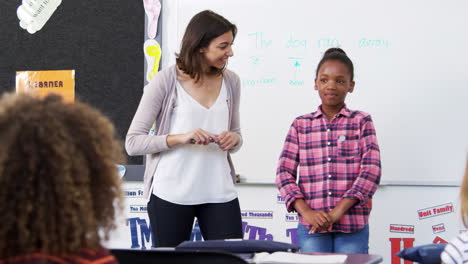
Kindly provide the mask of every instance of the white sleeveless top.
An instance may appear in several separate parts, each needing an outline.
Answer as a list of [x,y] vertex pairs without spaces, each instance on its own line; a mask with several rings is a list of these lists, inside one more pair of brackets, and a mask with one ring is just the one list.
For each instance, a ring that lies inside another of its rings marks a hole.
[[[237,197],[233,182],[227,157],[227,152],[220,149],[214,142],[207,145],[195,145],[188,144],[178,145],[162,153],[161,158],[154,175],[153,186],[153,194],[164,200],[177,204],[186,205],[193,205],[207,203],[223,203],[231,201]],[[223,80],[221,89],[216,102],[208,109],[200,104],[184,90],[178,81],[176,86],[177,98],[171,117],[169,134],[182,134],[199,128],[215,134],[228,130],[229,112],[227,101],[227,91]]]

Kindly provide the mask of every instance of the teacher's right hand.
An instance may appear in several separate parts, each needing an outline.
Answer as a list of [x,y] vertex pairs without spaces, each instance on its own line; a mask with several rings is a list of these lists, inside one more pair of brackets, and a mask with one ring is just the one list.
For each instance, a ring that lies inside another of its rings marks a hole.
[[183,144],[201,144],[206,145],[215,141],[216,140],[215,135],[200,128],[199,128],[184,134],[185,135],[184,139]]
[[184,144],[199,144],[206,145],[212,142],[216,142],[216,138],[215,135],[200,128],[191,131],[184,134],[170,135],[168,135],[167,139],[167,143],[169,147],[173,147],[177,145]]

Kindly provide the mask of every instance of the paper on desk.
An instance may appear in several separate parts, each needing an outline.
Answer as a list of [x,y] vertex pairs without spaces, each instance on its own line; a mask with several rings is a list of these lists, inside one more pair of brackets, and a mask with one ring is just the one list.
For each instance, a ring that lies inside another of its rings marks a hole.
[[345,263],[347,256],[345,255],[313,255],[301,254],[285,252],[276,252],[272,253],[262,252],[263,253],[258,253],[254,255],[253,262],[256,263],[260,263],[265,264],[270,263],[274,264],[275,263],[297,263],[302,264],[306,263],[311,264],[340,264]]

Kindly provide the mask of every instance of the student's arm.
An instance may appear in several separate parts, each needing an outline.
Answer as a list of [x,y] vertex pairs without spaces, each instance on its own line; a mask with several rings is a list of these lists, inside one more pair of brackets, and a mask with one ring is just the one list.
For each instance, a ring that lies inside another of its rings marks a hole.
[[298,135],[296,127],[296,122],[295,120],[291,126],[285,141],[283,149],[279,161],[276,178],[276,184],[285,202],[288,212],[297,211],[304,219],[308,223],[313,226],[309,232],[313,233],[322,228],[327,228],[331,223],[331,218],[325,211],[315,211],[311,209],[309,205],[305,202],[303,193],[301,191],[296,182],[297,176],[297,168],[299,164],[299,144]]
[[316,210],[312,210],[306,202],[302,199],[296,199],[293,204],[293,206],[295,209],[305,220],[308,223],[312,226],[309,233],[314,233],[320,230],[327,229],[331,230],[332,222],[331,216],[327,212],[323,211]]
[[125,146],[126,150],[129,155],[141,155],[161,152],[167,150],[169,147],[167,143],[167,135],[149,135],[148,133],[153,123],[161,111],[164,99],[167,95],[164,85],[170,85],[166,81],[163,72],[159,72],[147,86],[145,86],[143,94],[136,112],[126,136]]
[[[368,199],[373,196],[380,182],[381,172],[380,150],[377,141],[375,129],[370,115],[364,118],[361,128],[360,143],[359,143],[362,150],[362,155],[361,159],[360,172],[357,178],[350,189],[343,195],[343,198],[348,198],[354,200],[361,205],[365,205]],[[342,207],[346,209],[346,206]]]
[[359,200],[355,199],[347,198],[343,198],[334,209],[331,210],[328,214],[330,218],[330,224],[327,229],[331,232],[332,231],[333,223],[337,222],[349,209],[359,202]]
[[296,211],[293,205],[296,199],[303,199],[304,196],[299,188],[296,183],[297,175],[297,168],[299,164],[299,147],[298,136],[297,131],[295,126],[296,122],[295,120],[290,128],[285,141],[279,160],[276,177],[276,184],[279,190],[281,195],[285,201],[286,207],[288,212]]

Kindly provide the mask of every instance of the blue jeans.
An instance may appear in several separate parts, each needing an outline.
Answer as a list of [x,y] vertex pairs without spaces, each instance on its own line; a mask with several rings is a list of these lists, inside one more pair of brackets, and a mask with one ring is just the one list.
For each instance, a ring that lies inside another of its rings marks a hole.
[[368,254],[369,228],[367,224],[363,229],[353,233],[346,233],[336,232],[322,233],[308,234],[309,230],[299,223],[298,225],[297,234],[298,243],[302,252],[311,252],[334,253],[339,253],[354,254],[352,253]]

